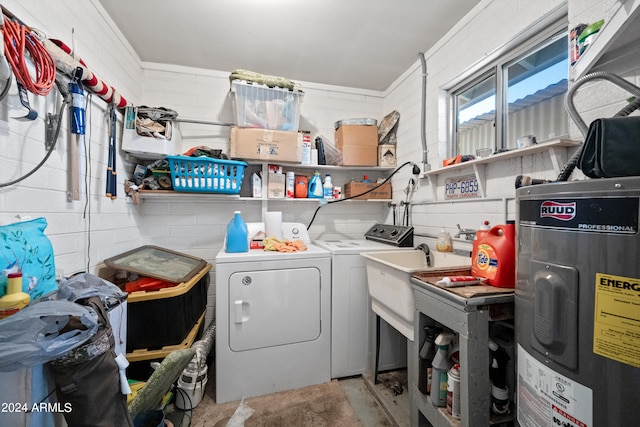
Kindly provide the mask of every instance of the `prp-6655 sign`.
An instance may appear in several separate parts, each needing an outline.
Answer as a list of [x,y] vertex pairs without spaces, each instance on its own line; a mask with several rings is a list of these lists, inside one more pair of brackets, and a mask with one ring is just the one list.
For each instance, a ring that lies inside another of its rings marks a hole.
[[445,184],[445,199],[449,200],[453,199],[470,198],[479,197],[479,184],[474,174],[460,177],[446,179]]

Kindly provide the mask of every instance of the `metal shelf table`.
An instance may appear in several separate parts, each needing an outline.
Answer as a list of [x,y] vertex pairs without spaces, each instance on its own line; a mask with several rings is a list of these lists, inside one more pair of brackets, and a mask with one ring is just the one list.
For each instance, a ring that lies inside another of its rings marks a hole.
[[[412,426],[425,426],[446,427],[450,426],[473,427],[484,427],[509,421],[503,417],[497,418],[490,413],[491,389],[489,376],[490,354],[488,346],[490,321],[513,319],[513,308],[514,294],[512,289],[502,289],[503,293],[491,294],[466,298],[458,294],[461,288],[444,289],[420,279],[415,273],[411,279],[415,300],[415,317],[414,328],[415,338],[411,355],[410,390],[413,396],[410,409]],[[419,381],[426,381],[426,375],[419,357],[420,348],[425,338],[425,327],[437,324],[449,329],[459,335],[461,410],[461,420],[453,420],[444,410],[433,405],[428,396],[420,391]]]

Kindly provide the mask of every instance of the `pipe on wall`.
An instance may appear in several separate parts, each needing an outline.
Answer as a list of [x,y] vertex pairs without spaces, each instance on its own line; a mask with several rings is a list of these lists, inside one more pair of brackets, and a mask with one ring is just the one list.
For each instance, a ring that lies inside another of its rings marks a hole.
[[431,166],[428,162],[428,153],[426,137],[426,103],[427,67],[425,58],[423,53],[421,51],[419,55],[421,63],[422,79],[421,108],[421,126],[420,133],[421,131],[422,151],[423,151],[422,160],[423,165],[422,170],[423,173],[431,170]]

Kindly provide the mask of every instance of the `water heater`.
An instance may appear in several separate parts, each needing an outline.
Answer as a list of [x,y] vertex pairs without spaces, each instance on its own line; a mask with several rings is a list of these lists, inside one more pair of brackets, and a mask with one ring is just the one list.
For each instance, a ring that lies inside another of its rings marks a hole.
[[522,427],[556,426],[581,427],[637,426],[640,419],[640,286],[640,237],[638,233],[640,201],[640,176],[543,184],[518,188],[516,198],[517,220],[517,271],[515,299],[517,358],[517,423]]

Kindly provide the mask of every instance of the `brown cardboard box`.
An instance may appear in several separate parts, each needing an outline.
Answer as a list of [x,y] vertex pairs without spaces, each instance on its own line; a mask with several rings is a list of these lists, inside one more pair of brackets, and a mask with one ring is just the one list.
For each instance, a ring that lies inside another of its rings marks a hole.
[[[379,184],[375,183],[349,182],[344,185],[344,196],[345,198],[364,193],[366,191],[377,186]],[[391,183],[388,182],[377,189],[360,197],[356,197],[356,199],[392,199],[392,194]]]
[[285,174],[279,173],[268,172],[267,195],[268,198],[285,198]]
[[272,130],[257,128],[244,128],[232,127],[230,133],[230,157],[236,159],[274,161],[301,163],[302,138],[302,134],[298,132],[282,131]]
[[384,144],[386,145],[378,145],[378,166],[385,167],[394,167],[397,165],[396,150],[396,145]]
[[342,125],[335,132],[335,139],[336,147],[342,152],[343,156],[342,164],[345,166],[377,166],[377,151],[378,139],[377,126],[369,125]]

